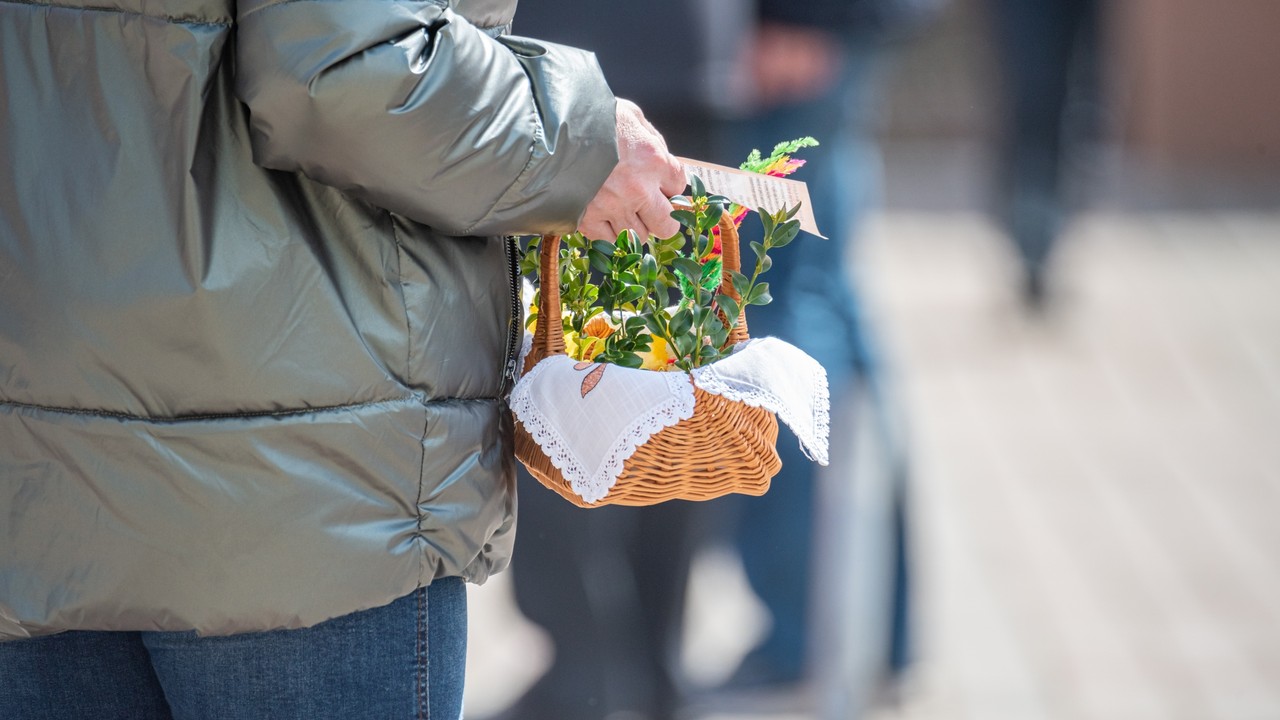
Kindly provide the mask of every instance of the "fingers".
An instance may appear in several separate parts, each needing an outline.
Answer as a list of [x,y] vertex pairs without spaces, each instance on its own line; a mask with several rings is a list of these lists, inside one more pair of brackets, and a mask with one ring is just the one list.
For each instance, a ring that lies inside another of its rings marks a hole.
[[687,185],[687,178],[683,167],[673,155],[667,155],[668,160],[664,178],[660,184],[660,190],[664,197],[668,198],[682,193]]
[[576,230],[589,239],[601,239],[609,237],[609,231],[607,227],[596,224],[581,223]]
[[[669,198],[664,194],[654,191],[634,210],[618,210],[616,214],[609,214],[590,211],[585,216],[577,229],[590,239],[615,240],[619,233],[627,229],[634,231],[642,239],[647,239],[650,235],[662,238],[670,237],[679,232],[680,226],[671,216],[672,207]],[[600,203],[607,206],[623,208],[636,204],[628,200],[613,198],[614,202]]]
[[631,229],[644,239],[650,235],[669,237],[679,231],[679,224],[670,217],[671,208],[668,198],[683,191],[686,184],[683,168],[667,148],[664,140],[633,103],[619,99],[616,112],[619,162],[586,208],[578,229],[592,239],[615,239],[622,230]]
[[642,224],[643,228],[634,228],[642,237],[647,239],[650,235],[660,238],[668,238],[680,231],[680,224],[671,216],[672,208],[669,196],[677,193],[684,188],[683,180],[678,191],[668,193],[664,192],[651,195],[647,203],[636,213],[637,221]]
[[590,218],[585,215],[578,227],[578,231],[589,239],[604,239],[612,241],[617,237],[611,224],[599,218]]

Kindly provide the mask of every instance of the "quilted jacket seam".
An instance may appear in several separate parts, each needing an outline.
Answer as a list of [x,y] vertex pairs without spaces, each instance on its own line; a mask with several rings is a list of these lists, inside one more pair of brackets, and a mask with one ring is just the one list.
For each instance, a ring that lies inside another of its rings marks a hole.
[[214,413],[198,413],[166,416],[148,415],[96,409],[79,408],[6,400],[0,400],[0,408],[8,407],[56,414],[161,424],[172,424],[188,422],[247,419],[274,418],[352,411],[394,404],[412,404],[416,406],[429,407],[456,404],[501,402],[502,398],[497,396],[485,396],[468,398],[452,397],[428,399],[418,395],[406,395],[363,402],[259,411],[245,411]]
[[[241,14],[238,18],[242,20],[252,14],[271,8],[305,2],[335,2],[339,0],[276,0],[273,2],[268,2],[253,8]],[[449,9],[447,3],[440,0],[393,0],[398,4],[413,4],[432,5],[444,10]],[[10,0],[0,0],[1,2]]]
[[198,26],[229,27],[234,23],[229,19],[187,19],[176,17],[149,14],[123,8],[107,7],[79,6],[48,2],[38,2],[31,0],[0,0],[0,4],[19,5],[40,8],[66,10],[78,12],[105,13],[125,15],[145,19],[154,20],[171,24]]

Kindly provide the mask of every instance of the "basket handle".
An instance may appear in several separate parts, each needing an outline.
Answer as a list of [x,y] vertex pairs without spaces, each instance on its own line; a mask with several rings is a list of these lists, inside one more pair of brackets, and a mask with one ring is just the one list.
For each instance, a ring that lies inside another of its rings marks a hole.
[[[554,355],[566,354],[566,348],[560,323],[543,322],[543,318],[561,318],[562,308],[560,297],[558,260],[561,235],[543,235],[540,243],[539,276],[542,280],[540,287],[538,314],[539,321],[535,330],[530,353],[526,358],[523,371],[527,373],[541,360]],[[722,280],[721,293],[731,296],[736,300],[741,300],[727,271],[740,271],[740,240],[736,227],[726,211],[721,217],[718,225],[721,235],[723,267],[726,271]],[[730,333],[726,343],[726,347],[749,339],[745,317],[745,305],[740,311],[737,324]],[[550,330],[554,325],[556,332]]]

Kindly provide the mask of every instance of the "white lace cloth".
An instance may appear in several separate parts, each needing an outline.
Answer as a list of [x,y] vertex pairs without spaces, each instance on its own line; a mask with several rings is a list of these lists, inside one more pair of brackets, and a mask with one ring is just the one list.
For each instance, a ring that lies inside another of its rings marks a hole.
[[769,409],[795,433],[806,456],[822,465],[828,465],[829,417],[829,389],[825,371],[819,363],[797,347],[773,337],[764,337],[739,344],[731,356],[692,371],[694,382],[705,391],[753,406]]
[[[511,396],[511,406],[517,418],[586,503],[598,502],[609,493],[628,458],[655,433],[693,415],[695,399],[689,375],[681,372],[651,372],[598,363],[580,363],[563,355],[542,360],[516,383]],[[804,352],[776,338],[760,338],[739,345],[732,356],[693,372],[693,380],[703,390],[775,412],[796,434],[808,456],[822,464],[828,463],[829,399],[825,370]]]

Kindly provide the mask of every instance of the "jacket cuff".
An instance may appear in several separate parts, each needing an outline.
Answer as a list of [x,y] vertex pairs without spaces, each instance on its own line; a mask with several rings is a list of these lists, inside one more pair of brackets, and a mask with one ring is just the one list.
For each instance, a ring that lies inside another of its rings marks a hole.
[[528,164],[485,216],[466,232],[475,235],[499,233],[566,233],[575,230],[588,205],[618,162],[616,131],[616,99],[607,84],[594,54],[581,49],[508,35],[497,40],[510,49],[529,78],[537,111],[534,141]]

